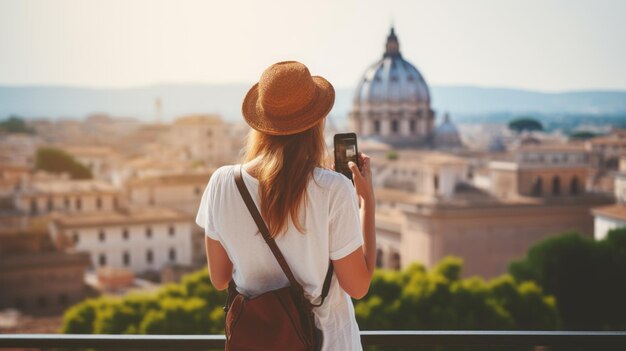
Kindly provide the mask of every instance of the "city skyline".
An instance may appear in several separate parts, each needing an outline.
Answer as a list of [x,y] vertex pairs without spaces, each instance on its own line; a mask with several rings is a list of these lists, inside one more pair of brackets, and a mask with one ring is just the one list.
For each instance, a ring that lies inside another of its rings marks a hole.
[[295,59],[308,65],[312,73],[325,76],[337,87],[354,87],[364,68],[378,60],[391,24],[395,26],[402,54],[416,65],[430,85],[467,85],[487,87],[508,87],[551,92],[579,90],[626,90],[626,68],[620,63],[626,60],[626,28],[619,16],[626,11],[626,3],[606,0],[601,1],[505,2],[485,0],[472,2],[448,1],[391,2],[367,1],[363,7],[352,1],[339,3],[323,2],[313,7],[308,4],[277,1],[269,5],[241,1],[217,5],[206,2],[185,2],[183,7],[171,1],[99,2],[82,1],[24,2],[0,1],[0,51],[12,54],[0,56],[0,85],[52,85],[121,88],[167,83],[250,83],[256,81],[264,68],[278,60]]

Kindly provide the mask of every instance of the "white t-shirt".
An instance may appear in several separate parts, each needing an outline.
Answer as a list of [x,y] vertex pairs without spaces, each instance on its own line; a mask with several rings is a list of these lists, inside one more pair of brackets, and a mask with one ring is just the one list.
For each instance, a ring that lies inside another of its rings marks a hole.
[[[300,222],[306,230],[305,234],[298,232],[289,216],[287,232],[274,238],[295,277],[305,290],[305,295],[315,304],[319,303],[324,280],[328,267],[329,259],[336,260],[346,256],[363,245],[363,241],[356,192],[350,180],[337,172],[320,168],[314,168],[314,181],[309,181],[306,189],[307,201],[300,211]],[[289,282],[259,231],[236,186],[233,173],[239,166],[222,166],[213,173],[203,194],[195,222],[205,229],[205,235],[221,242],[233,264],[233,277],[239,292],[251,298],[267,291],[289,286]],[[323,350],[362,350],[353,304],[348,294],[340,286],[334,273],[329,292],[322,306],[314,308],[316,324],[324,334]],[[241,175],[260,213],[259,182],[244,170]]]

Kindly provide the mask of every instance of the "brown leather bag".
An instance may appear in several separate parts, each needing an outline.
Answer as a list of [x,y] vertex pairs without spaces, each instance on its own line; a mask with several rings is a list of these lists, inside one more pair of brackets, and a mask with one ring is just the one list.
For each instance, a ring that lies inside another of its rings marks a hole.
[[228,297],[224,309],[226,313],[225,331],[226,337],[226,350],[236,351],[269,350],[300,350],[305,351],[320,350],[322,343],[322,332],[316,327],[312,307],[321,306],[328,293],[333,272],[332,262],[329,262],[329,268],[324,282],[322,294],[322,301],[317,305],[312,304],[305,296],[301,284],[297,282],[286,261],[268,230],[242,179],[241,164],[235,172],[235,181],[243,199],[262,235],[290,282],[290,286],[270,291],[253,298],[249,298],[239,293],[233,280],[229,282]]

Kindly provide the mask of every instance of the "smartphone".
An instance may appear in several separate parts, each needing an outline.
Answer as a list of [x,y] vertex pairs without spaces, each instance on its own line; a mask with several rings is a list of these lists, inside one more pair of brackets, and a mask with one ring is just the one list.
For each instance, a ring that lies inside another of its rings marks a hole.
[[355,133],[342,133],[334,135],[334,145],[335,171],[343,174],[351,180],[352,180],[352,173],[348,166],[348,162],[351,161],[360,166],[358,159],[357,137]]

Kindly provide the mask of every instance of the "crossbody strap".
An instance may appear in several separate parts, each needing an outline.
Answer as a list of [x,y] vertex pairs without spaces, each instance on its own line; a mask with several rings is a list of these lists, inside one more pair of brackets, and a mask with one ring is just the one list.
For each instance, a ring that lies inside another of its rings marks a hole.
[[[292,286],[302,292],[304,291],[300,283],[296,280],[285,259],[275,241],[270,235],[269,231],[250,194],[242,178],[242,165],[239,165],[237,170],[234,171],[234,176],[237,187],[246,205],[265,241],[269,247]],[[329,262],[329,267],[325,279],[322,291],[322,301],[316,306],[320,306],[323,302],[328,293],[333,272],[333,267],[332,262]]]

